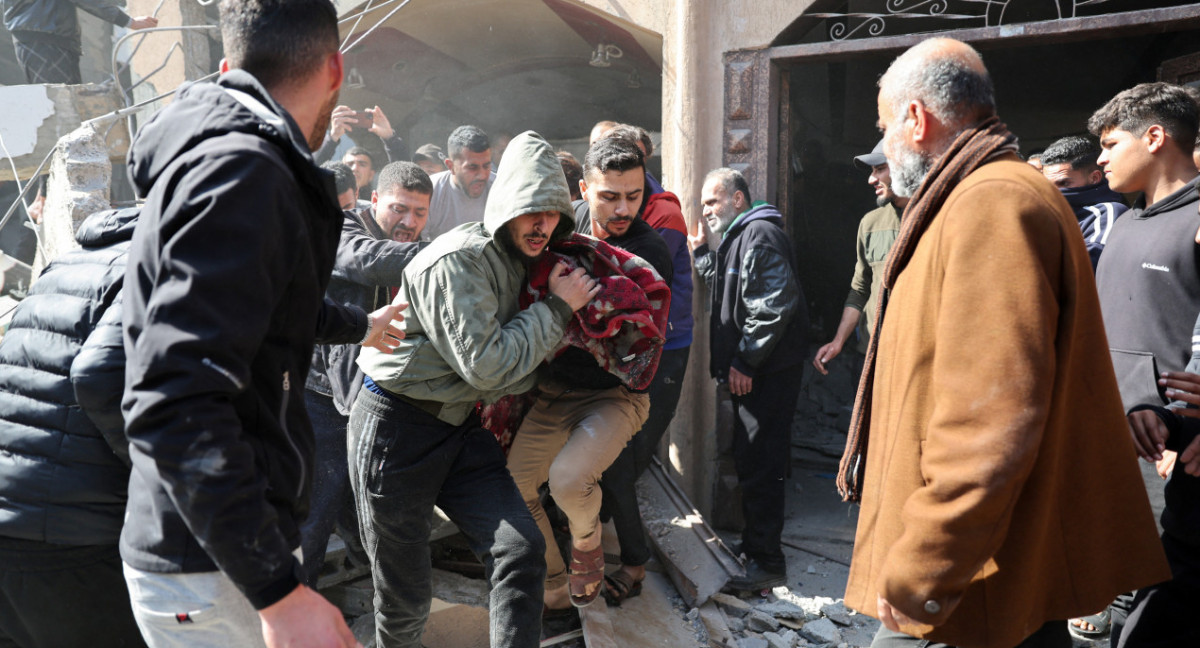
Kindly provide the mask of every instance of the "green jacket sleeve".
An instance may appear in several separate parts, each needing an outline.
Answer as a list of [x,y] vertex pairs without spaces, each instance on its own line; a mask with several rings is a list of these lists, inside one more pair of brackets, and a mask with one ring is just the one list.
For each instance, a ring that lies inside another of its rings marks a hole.
[[864,225],[860,222],[856,242],[856,260],[855,271],[851,282],[851,286],[844,305],[862,311],[869,301],[873,277],[873,272],[866,253],[866,242],[864,232]]
[[488,274],[464,263],[462,257],[450,253],[415,278],[409,292],[416,315],[424,325],[429,339],[441,356],[462,379],[474,389],[485,392],[504,391],[514,393],[532,388],[534,371],[561,339],[571,311],[565,302],[555,297],[537,303],[519,312],[507,322],[500,322],[500,302],[495,290],[488,282]]

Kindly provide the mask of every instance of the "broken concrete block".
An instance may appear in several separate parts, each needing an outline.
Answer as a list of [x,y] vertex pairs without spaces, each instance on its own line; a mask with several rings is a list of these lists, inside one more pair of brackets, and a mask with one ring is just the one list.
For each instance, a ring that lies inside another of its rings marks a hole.
[[773,632],[763,632],[763,638],[767,641],[769,648],[793,648],[794,643],[780,635]]
[[823,606],[836,602],[833,598],[821,596],[813,597],[804,597],[795,595],[786,587],[777,587],[772,590],[773,595],[780,600],[789,602],[800,607],[808,614],[810,619],[816,619],[820,617],[820,611]]
[[709,599],[718,605],[731,619],[735,617],[739,618],[744,617],[751,611],[752,607],[749,603],[735,596],[724,593],[716,593]]
[[842,638],[835,624],[828,619],[822,618],[805,624],[800,633],[815,642],[821,643],[838,644],[842,642]]
[[74,131],[60,139],[51,159],[49,178],[46,189],[46,200],[39,229],[40,244],[33,271],[37,273],[61,254],[80,248],[74,237],[78,225],[93,213],[110,207],[110,186],[112,170],[108,149],[100,133],[85,126]]
[[757,637],[746,637],[738,640],[738,648],[769,648],[769,644],[765,639]]
[[821,608],[822,615],[842,626],[848,626],[852,623],[850,610],[846,608],[843,602],[839,601],[832,604],[826,605]]
[[773,616],[757,610],[752,610],[745,619],[747,629],[757,632],[774,631],[779,629],[780,623]]
[[790,602],[782,600],[779,600],[768,603],[760,604],[754,607],[755,610],[771,616],[777,619],[808,620],[806,619],[815,617],[809,617],[804,609]]

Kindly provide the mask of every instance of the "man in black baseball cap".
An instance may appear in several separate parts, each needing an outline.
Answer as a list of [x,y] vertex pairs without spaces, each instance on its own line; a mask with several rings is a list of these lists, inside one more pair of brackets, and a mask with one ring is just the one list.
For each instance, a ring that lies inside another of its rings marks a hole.
[[839,326],[833,340],[821,347],[814,357],[813,365],[821,374],[829,374],[825,366],[841,352],[844,345],[859,324],[860,317],[865,316],[858,341],[858,350],[864,353],[873,327],[875,305],[887,256],[898,235],[900,227],[900,214],[909,200],[895,195],[891,188],[890,172],[881,140],[870,153],[859,155],[854,158],[855,166],[869,172],[868,183],[874,188],[878,207],[863,217],[858,228],[856,250],[856,267]]

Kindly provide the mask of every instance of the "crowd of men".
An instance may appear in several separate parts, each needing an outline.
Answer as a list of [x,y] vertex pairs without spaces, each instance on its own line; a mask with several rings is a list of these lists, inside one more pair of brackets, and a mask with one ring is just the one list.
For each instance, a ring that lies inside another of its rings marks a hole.
[[[380,107],[358,113],[337,102],[343,75],[335,9],[327,0],[222,0],[221,25],[226,55],[216,82],[191,84],[139,131],[128,164],[142,207],[93,213],[77,230],[82,250],[54,260],[20,306],[0,347],[0,646],[356,646],[345,619],[314,590],[334,528],[372,575],[376,645],[418,648],[431,604],[430,532],[435,506],[463,533],[489,579],[490,645],[528,648],[567,627],[600,595],[617,605],[640,594],[650,553],[633,488],[674,416],[693,342],[693,276],[708,286],[710,374],[733,401],[734,459],[743,495],[745,573],[728,587],[751,593],[786,582],[782,537],[792,420],[808,358],[806,302],[781,211],[753,197],[739,171],[716,168],[702,182],[699,222],[688,228],[679,199],[647,169],[653,141],[639,126],[600,121],[582,163],[531,131],[494,138],[471,124],[411,153]],[[874,646],[1061,647],[1110,623],[1116,647],[1199,645],[1187,613],[1200,601],[1200,280],[1200,174],[1193,159],[1200,123],[1197,97],[1177,85],[1145,83],[1114,96],[1086,125],[1094,137],[1063,137],[1028,164],[997,114],[990,77],[978,53],[958,40],[929,39],[898,57],[879,82],[879,145],[856,159],[878,199],[858,228],[856,271],[836,335],[810,361],[821,374],[857,331],[865,359],[837,487],[861,508],[845,603],[884,622]],[[1170,475],[1159,539],[1136,457]],[[380,138],[388,164],[357,145],[332,161],[341,139],[354,128]],[[622,565],[606,575],[601,520],[612,518]],[[550,501],[566,523],[563,546],[549,520]]]

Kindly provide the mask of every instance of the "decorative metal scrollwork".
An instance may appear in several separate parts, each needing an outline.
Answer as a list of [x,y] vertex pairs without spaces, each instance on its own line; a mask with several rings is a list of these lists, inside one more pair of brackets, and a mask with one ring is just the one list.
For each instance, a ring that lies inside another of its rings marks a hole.
[[[808,17],[826,19],[829,23],[828,37],[834,41],[841,41],[857,37],[875,37],[883,35],[887,28],[889,21],[901,19],[937,19],[958,21],[985,27],[995,26],[1004,23],[1006,11],[1016,0],[885,0],[880,10],[874,12],[822,13],[808,14]],[[1059,19],[1077,17],[1080,7],[1105,3],[1110,0],[1044,0],[1054,4]]]

